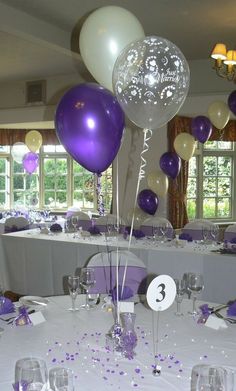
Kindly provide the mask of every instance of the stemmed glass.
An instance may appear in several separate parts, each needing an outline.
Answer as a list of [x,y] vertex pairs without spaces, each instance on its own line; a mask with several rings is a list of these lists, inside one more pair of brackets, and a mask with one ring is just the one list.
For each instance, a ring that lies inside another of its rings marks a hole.
[[219,367],[214,365],[197,365],[193,367],[191,377],[191,390],[196,391],[234,391],[234,381],[233,372],[223,367]]
[[166,236],[168,229],[168,225],[166,223],[162,223],[164,224],[160,225],[159,230],[162,236],[161,237],[161,241],[163,244],[166,240]]
[[96,282],[95,277],[95,272],[94,268],[87,267],[81,269],[80,279],[80,283],[83,288],[85,289],[86,293],[86,303],[80,307],[89,310],[92,308],[94,308],[89,304],[88,295],[89,289],[94,286]]
[[68,287],[72,303],[72,307],[67,310],[74,312],[79,310],[79,308],[75,307],[75,301],[77,296],[79,292],[80,283],[80,279],[79,276],[70,275],[69,277],[68,275]]
[[204,287],[203,277],[202,274],[198,274],[192,273],[189,278],[188,286],[193,295],[193,307],[192,312],[190,312],[191,315],[195,315],[199,313],[198,312],[196,308],[196,304],[197,294],[201,293]]
[[210,235],[213,241],[213,245],[214,245],[217,239],[217,238],[219,231],[219,226],[217,224],[213,224],[212,226],[211,224],[210,231]]
[[183,316],[183,314],[180,309],[180,306],[183,299],[184,294],[186,290],[185,281],[182,279],[174,279],[176,286],[176,300],[175,298],[177,305],[177,309],[175,313],[176,316]]
[[48,378],[48,373],[45,361],[41,359],[28,357],[20,359],[16,362],[15,369],[15,381],[14,388],[16,389],[23,390],[27,389],[27,391],[40,391],[47,390]]
[[203,244],[206,244],[207,238],[208,238],[209,230],[207,226],[203,226],[202,229],[202,234]]
[[184,273],[182,277],[183,282],[184,280],[185,290],[186,295],[187,294],[189,300],[191,297],[191,292],[189,288],[189,282],[190,276],[194,273],[192,272],[186,272],[188,273]]
[[74,233],[73,238],[76,238],[77,227],[78,221],[78,216],[72,216],[71,218],[71,222],[74,229]]
[[49,370],[49,380],[50,390],[53,391],[74,391],[73,376],[73,371],[70,369],[62,367],[55,367]]

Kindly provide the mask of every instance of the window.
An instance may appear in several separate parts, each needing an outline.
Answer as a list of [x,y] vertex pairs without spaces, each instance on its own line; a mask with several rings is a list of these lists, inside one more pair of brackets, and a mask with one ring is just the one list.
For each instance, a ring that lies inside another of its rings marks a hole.
[[233,200],[234,190],[233,183],[234,167],[236,162],[235,155],[235,148],[233,142],[217,141],[211,141],[200,145],[195,154],[189,163],[189,171],[187,197],[187,208],[189,219],[200,218],[222,220],[229,221],[235,219],[235,213]]
[[[49,208],[52,210],[65,210],[70,206],[74,206],[79,207],[83,210],[97,211],[97,196],[96,192],[97,184],[97,176],[83,168],[72,159],[61,145],[48,145],[40,148],[39,157],[39,165],[36,171],[30,175],[25,171],[22,164],[14,161],[11,155],[11,147],[0,147],[0,207],[3,209],[15,208],[23,206],[27,208]],[[103,197],[105,211],[110,212],[112,197],[112,167],[110,167],[102,174],[101,181],[101,190]]]

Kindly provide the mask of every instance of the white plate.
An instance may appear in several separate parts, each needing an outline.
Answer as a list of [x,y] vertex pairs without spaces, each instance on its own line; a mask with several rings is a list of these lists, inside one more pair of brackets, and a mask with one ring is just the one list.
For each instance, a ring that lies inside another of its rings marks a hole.
[[49,302],[49,300],[45,298],[37,296],[24,296],[20,298],[19,301],[22,305],[28,306],[41,307],[46,307]]

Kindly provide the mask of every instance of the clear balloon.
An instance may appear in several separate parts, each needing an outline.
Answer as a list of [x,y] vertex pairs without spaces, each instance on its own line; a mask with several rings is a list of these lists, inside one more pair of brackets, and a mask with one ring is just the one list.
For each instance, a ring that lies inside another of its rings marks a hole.
[[31,152],[36,152],[41,147],[42,143],[42,137],[41,133],[35,130],[32,130],[27,133],[25,137],[25,143]]
[[57,107],[55,119],[55,124],[57,135],[61,143],[74,160],[88,170],[98,174],[104,171],[109,167],[116,156],[120,147],[125,123],[124,114],[117,100],[110,91],[94,83],[84,83],[70,89],[62,98]]
[[114,66],[113,75],[113,89],[118,100],[129,119],[141,128],[155,129],[159,128],[168,122],[178,111],[184,102],[188,92],[189,86],[189,66],[182,52],[171,42],[163,38],[154,36],[151,36],[131,43],[120,53]]
[[102,85],[112,91],[112,73],[115,62],[120,52],[131,42],[144,37],[145,35],[142,26],[136,17],[129,11],[123,8],[115,6],[105,6],[96,10],[88,16],[81,29],[79,42],[80,52],[83,60],[86,66],[96,80]]
[[212,131],[212,125],[209,119],[205,116],[198,116],[194,118],[193,118],[191,122],[191,128],[193,136],[199,141],[199,142],[204,143],[210,138]]
[[180,171],[181,165],[181,160],[179,156],[174,152],[165,152],[160,158],[160,167],[166,175],[174,179],[177,177]]
[[190,160],[193,155],[195,151],[196,146],[196,142],[194,138],[191,134],[184,132],[177,135],[174,141],[174,148],[176,152],[182,159],[186,161]]
[[144,213],[139,207],[135,207],[135,208],[128,212],[127,217],[127,222],[130,227],[132,223],[132,219],[134,219],[133,221],[133,225],[134,229],[139,229],[142,224],[142,223],[146,218],[147,220],[148,214]]
[[153,215],[155,214],[158,207],[159,201],[157,196],[152,190],[148,189],[144,189],[138,194],[138,198],[137,201],[140,208],[141,209],[146,213]]
[[168,189],[168,178],[162,171],[158,170],[152,172],[150,172],[147,177],[147,181],[148,185],[152,191],[154,191],[157,195],[162,197],[166,196]]
[[216,101],[211,104],[208,109],[208,115],[211,122],[216,128],[220,130],[224,128],[227,124],[229,120],[230,116],[230,111],[227,105],[227,104],[222,101]]
[[23,158],[28,151],[29,153],[29,150],[27,146],[22,142],[17,142],[15,143],[14,143],[11,150],[11,154],[13,159],[14,160],[18,163],[21,164],[23,160]]
[[39,163],[39,159],[38,154],[31,152],[29,152],[24,156],[23,161],[23,166],[27,173],[31,174],[36,171],[37,168]]
[[234,115],[236,115],[236,90],[235,90],[232,92],[231,93],[228,98],[228,104],[229,108]]

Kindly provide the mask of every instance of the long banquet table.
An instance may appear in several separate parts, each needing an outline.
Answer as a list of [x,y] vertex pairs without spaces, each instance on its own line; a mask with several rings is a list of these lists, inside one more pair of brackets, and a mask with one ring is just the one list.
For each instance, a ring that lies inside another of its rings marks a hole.
[[[127,391],[135,389],[140,390],[190,391],[190,381],[192,367],[197,364],[213,364],[226,366],[236,371],[235,325],[228,325],[228,329],[214,330],[196,322],[192,317],[187,314],[191,304],[189,300],[185,300],[181,305],[185,316],[179,317],[174,316],[175,302],[168,310],[161,312],[159,317],[158,352],[157,364],[161,366],[161,376],[155,378],[152,373],[154,361],[152,339],[153,312],[142,304],[135,305],[136,320],[135,327],[138,339],[138,343],[135,350],[136,354],[132,360],[128,360],[106,349],[105,335],[114,322],[111,312],[104,312],[101,307],[102,301],[94,310],[88,311],[83,310],[73,313],[66,310],[70,305],[70,296],[49,297],[49,303],[42,312],[47,321],[36,326],[10,326],[0,320],[0,326],[5,328],[0,338],[0,356],[1,366],[0,387],[1,391],[12,391],[12,384],[14,380],[14,368],[16,360],[25,357],[37,357],[45,360],[49,369],[55,366],[66,366],[74,370],[75,391],[106,390],[123,390]],[[81,303],[84,299],[82,295],[77,300]]]
[[[65,277],[84,265],[92,255],[98,252],[115,250],[115,248],[128,249],[128,241],[121,237],[118,241],[113,238],[107,239],[103,236],[95,236],[74,239],[72,234],[61,233],[56,235],[45,235],[35,230],[28,230],[0,236],[0,273],[5,282],[7,288],[22,294],[46,296],[53,295],[59,295],[65,293]],[[211,245],[203,245],[198,243],[170,242],[163,244],[154,245],[151,239],[140,239],[131,241],[130,250],[146,263],[148,274],[168,274],[175,278],[180,278],[184,272],[196,272],[203,273],[205,286],[201,297],[205,300],[215,302],[224,303],[236,297],[236,286],[235,282],[236,268],[236,255],[224,255],[213,252],[216,248]]]

